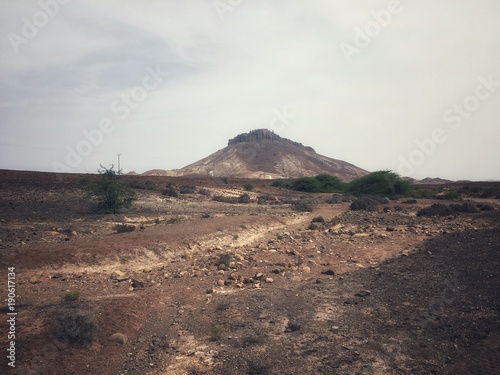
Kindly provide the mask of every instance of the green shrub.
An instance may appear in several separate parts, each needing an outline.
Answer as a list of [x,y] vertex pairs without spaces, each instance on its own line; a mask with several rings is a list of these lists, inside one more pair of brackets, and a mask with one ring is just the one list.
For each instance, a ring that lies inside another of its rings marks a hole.
[[325,193],[340,192],[344,191],[345,187],[345,184],[338,177],[326,174],[321,174],[314,177],[319,183],[321,192]]
[[210,337],[211,341],[220,341],[223,337],[224,330],[223,326],[219,325],[212,325],[211,328]]
[[80,292],[78,291],[66,291],[63,295],[63,299],[68,302],[75,301],[77,301],[78,300],[80,296]]
[[309,230],[314,230],[318,229],[318,225],[314,223],[310,223],[308,227]]
[[431,198],[435,198],[435,197],[437,193],[436,191],[431,189],[426,189],[423,188],[419,189],[415,189],[414,193],[412,195],[417,198],[427,198],[427,199]]
[[291,189],[304,192],[321,192],[321,185],[319,181],[313,177],[301,177],[294,181],[291,185]]
[[222,177],[221,176],[221,181],[225,184],[229,184],[230,182],[230,177],[226,176]]
[[360,178],[354,180],[349,183],[347,188],[348,192],[358,196],[363,195],[372,195],[389,196],[398,195],[407,196],[411,194],[413,190],[413,187],[411,183],[403,179],[397,174],[391,171],[376,171]]
[[272,187],[277,187],[281,188],[290,189],[292,184],[292,182],[291,180],[281,179],[277,179],[279,180],[274,180],[271,184]]
[[103,211],[114,212],[122,208],[127,208],[131,206],[133,202],[137,200],[137,197],[134,191],[130,189],[120,173],[121,171],[115,172],[112,165],[109,169],[102,166],[98,171],[99,175],[96,180],[87,185],[84,197],[87,199],[96,199],[98,204],[98,209]]
[[450,190],[452,191],[446,191],[444,194],[435,196],[437,199],[446,200],[459,200],[461,196],[459,192],[455,190]]
[[252,183],[248,182],[246,183],[244,183],[243,186],[242,186],[245,191],[253,191],[255,187],[254,186]]

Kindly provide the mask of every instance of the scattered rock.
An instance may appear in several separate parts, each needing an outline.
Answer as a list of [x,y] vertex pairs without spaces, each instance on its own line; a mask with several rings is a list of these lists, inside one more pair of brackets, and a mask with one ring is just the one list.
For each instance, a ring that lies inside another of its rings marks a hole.
[[123,345],[128,342],[128,337],[125,335],[121,333],[115,333],[109,337],[109,340],[121,345]]
[[306,273],[310,273],[311,271],[310,267],[306,266],[302,266],[301,268],[302,272]]
[[291,321],[287,324],[287,326],[285,330],[286,333],[295,332],[301,329],[301,325],[297,322]]
[[335,275],[335,272],[331,269],[327,269],[329,270],[322,271],[321,274],[325,275],[329,275],[331,276]]
[[365,297],[371,294],[371,291],[367,290],[361,290],[356,293],[355,294],[356,297]]
[[144,288],[144,283],[138,280],[134,279],[130,279],[130,282],[132,290],[140,289]]
[[267,277],[265,280],[266,283],[273,283],[274,282],[273,278]]
[[33,277],[30,278],[28,282],[32,284],[36,284],[41,283],[41,280],[38,278],[33,276]]
[[125,281],[129,279],[124,272],[123,272],[119,270],[116,270],[111,274],[111,278],[118,281],[119,282]]

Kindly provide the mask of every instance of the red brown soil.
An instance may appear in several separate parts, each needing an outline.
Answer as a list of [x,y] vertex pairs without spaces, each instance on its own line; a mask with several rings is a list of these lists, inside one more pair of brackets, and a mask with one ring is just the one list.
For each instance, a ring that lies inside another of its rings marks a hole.
[[[82,198],[80,175],[69,175],[60,180],[50,174],[4,171],[0,173],[1,280],[7,280],[7,267],[16,266],[17,299],[16,370],[8,368],[5,358],[0,364],[0,372],[27,374],[431,374],[498,374],[500,353],[500,219],[500,210],[435,219],[415,216],[417,209],[432,203],[424,199],[413,205],[391,202],[385,212],[350,212],[348,203],[332,206],[320,202],[326,197],[319,194],[313,213],[296,213],[286,204],[271,205],[218,203],[198,193],[168,199],[155,190],[136,190],[141,198],[131,210],[112,215],[96,214]],[[53,328],[59,317],[80,312],[94,321],[97,327],[92,343],[80,345],[67,342],[70,334]],[[171,182],[209,189],[214,194],[241,194],[242,180],[227,185],[212,179],[155,178],[147,178],[159,186]],[[268,182],[255,180],[256,190],[249,195],[271,194],[279,198],[299,198],[300,194],[270,187]],[[78,290],[82,296],[75,302],[66,302],[60,297],[66,290]],[[137,226],[135,232],[118,234],[113,227],[120,222]],[[315,230],[307,229],[311,219],[320,215],[327,220]],[[123,346],[108,339],[117,331],[129,337]],[[216,266],[221,254],[230,254],[230,266]],[[6,324],[0,327],[0,344],[7,349]],[[131,291],[130,279],[141,281],[145,286]],[[113,274],[117,269],[125,274],[124,281],[117,281]]]

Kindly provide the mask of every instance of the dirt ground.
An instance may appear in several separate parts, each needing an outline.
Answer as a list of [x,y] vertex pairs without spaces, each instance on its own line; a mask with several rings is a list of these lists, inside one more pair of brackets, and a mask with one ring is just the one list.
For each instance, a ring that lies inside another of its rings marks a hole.
[[[498,200],[474,200],[494,205],[494,210],[435,218],[416,216],[418,210],[435,202],[423,199],[409,205],[401,199],[382,205],[378,211],[349,211],[349,203],[326,204],[324,199],[332,195],[315,194],[314,212],[296,212],[290,208],[289,200],[300,199],[301,193],[271,187],[269,181],[254,181],[248,205],[212,201],[214,195],[239,196],[245,181],[233,180],[228,185],[217,179],[185,179],[161,177],[132,177],[140,200],[130,209],[117,214],[96,214],[91,203],[82,199],[83,176],[0,171],[0,277],[4,286],[0,343],[5,354],[8,348],[7,267],[16,267],[16,368],[10,368],[4,355],[0,365],[1,374],[228,374],[500,374],[500,206]],[[175,197],[163,196],[158,188],[168,183],[196,186],[196,192]],[[259,204],[255,201],[262,195],[271,195],[277,199],[273,204]],[[127,233],[117,233],[115,225],[128,224],[136,229]],[[78,290],[78,301],[65,301],[63,293]],[[320,216],[326,220],[309,229],[312,219]],[[92,340],[84,341],[86,331],[93,332]],[[151,182],[144,188],[145,178]]]

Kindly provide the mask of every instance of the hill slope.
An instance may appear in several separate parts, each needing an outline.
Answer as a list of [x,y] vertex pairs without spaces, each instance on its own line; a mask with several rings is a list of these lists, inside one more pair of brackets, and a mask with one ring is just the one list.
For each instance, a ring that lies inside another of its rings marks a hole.
[[250,132],[241,134],[229,140],[228,146],[196,162],[178,170],[165,172],[170,175],[181,176],[226,176],[246,178],[293,178],[303,176],[312,176],[322,173],[326,173],[337,176],[344,180],[350,180],[364,175],[368,172],[349,163],[317,154],[314,149],[281,137],[267,129],[258,129]]

